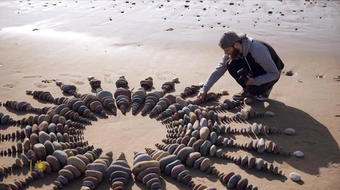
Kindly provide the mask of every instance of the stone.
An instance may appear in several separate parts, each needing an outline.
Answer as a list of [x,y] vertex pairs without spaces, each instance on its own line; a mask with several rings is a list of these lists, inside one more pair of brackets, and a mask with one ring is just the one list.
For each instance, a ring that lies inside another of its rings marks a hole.
[[200,127],[207,127],[208,126],[208,122],[206,118],[202,118],[200,121]]
[[44,141],[50,141],[51,139],[51,137],[44,131],[40,131],[39,134],[39,142],[43,144],[46,142]]
[[287,135],[292,136],[296,134],[295,129],[291,128],[287,128],[282,132]]
[[293,151],[293,155],[297,157],[297,158],[301,158],[304,157],[304,153],[301,151],[295,151],[294,153]]
[[203,140],[207,140],[208,137],[210,133],[210,131],[208,127],[203,127],[201,128],[199,134],[200,132],[200,138]]
[[289,175],[290,179],[296,182],[300,181],[301,179],[301,178],[300,174],[299,174],[295,172],[291,172]]
[[265,140],[262,138],[260,138],[257,143],[257,152],[262,153],[265,151]]
[[67,158],[67,164],[69,164],[75,166],[81,173],[85,172],[86,166],[85,162],[84,162],[79,158],[75,156],[70,156],[72,157]]
[[52,155],[56,157],[61,164],[62,166],[63,164],[63,166],[67,164],[67,157],[68,157],[66,153],[64,151],[60,150],[55,150],[57,151],[54,151]]
[[33,150],[36,155],[39,161],[40,160],[44,160],[46,156],[46,150],[44,145],[40,143],[38,143],[33,146]]

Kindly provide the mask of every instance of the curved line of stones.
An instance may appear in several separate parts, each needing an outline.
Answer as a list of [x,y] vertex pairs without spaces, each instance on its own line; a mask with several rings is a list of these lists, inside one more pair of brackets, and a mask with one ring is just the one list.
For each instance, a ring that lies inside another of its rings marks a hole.
[[[8,101],[2,105],[11,111],[39,114],[19,120],[14,120],[8,115],[0,113],[1,125],[13,125],[26,126],[25,128],[12,133],[0,135],[1,141],[17,141],[17,146],[13,145],[6,150],[0,150],[0,156],[19,156],[11,166],[0,168],[0,176],[5,177],[30,165],[29,160],[35,162],[42,160],[46,167],[44,172],[35,170],[22,180],[18,180],[11,184],[0,184],[15,189],[20,189],[29,186],[31,182],[53,172],[59,172],[58,176],[54,183],[54,189],[60,189],[76,178],[83,174],[85,175],[82,184],[82,189],[93,189],[106,177],[110,182],[113,189],[124,188],[129,183],[131,172],[135,175],[137,180],[141,181],[150,189],[161,189],[160,174],[170,175],[178,181],[195,189],[212,189],[200,184],[195,184],[190,173],[184,166],[196,168],[203,172],[213,174],[225,185],[229,188],[246,189],[258,189],[248,184],[248,180],[233,172],[225,173],[221,172],[214,167],[210,159],[204,156],[216,157],[230,160],[237,164],[263,171],[268,171],[277,175],[283,175],[282,171],[275,166],[259,158],[245,156],[241,157],[233,157],[224,152],[220,147],[235,147],[250,151],[265,152],[279,154],[290,155],[273,142],[266,143],[263,138],[243,144],[239,144],[222,135],[229,134],[258,135],[280,134],[281,131],[257,124],[238,129],[223,125],[233,122],[244,122],[249,119],[263,117],[272,113],[258,113],[253,111],[239,112],[232,117],[218,116],[216,112],[223,112],[237,108],[243,108],[243,103],[228,100],[218,106],[202,107],[190,104],[183,99],[197,92],[197,86],[187,87],[181,95],[182,99],[178,97],[173,101],[162,97],[174,87],[174,83],[169,82],[170,84],[150,106],[149,110],[144,112],[152,113],[150,117],[155,118],[165,124],[167,129],[166,139],[161,140],[166,144],[156,144],[157,150],[146,148],[147,153],[135,153],[132,171],[122,153],[116,161],[112,161],[112,151],[100,157],[102,150],[89,146],[87,141],[83,141],[83,128],[97,119],[96,115],[105,116],[104,108],[108,109],[115,115],[116,106],[112,103],[113,98],[102,98],[91,95],[81,95],[74,90],[70,93],[77,97],[72,99],[65,97],[54,98],[51,93],[42,91],[27,91],[27,95],[32,95],[36,100],[57,104],[53,107],[34,108],[29,102]],[[209,97],[213,100],[218,99],[222,94],[213,94]],[[62,90],[70,90],[69,86],[58,83]],[[98,92],[105,92],[97,85],[95,89],[90,81],[91,87]],[[132,104],[136,102],[135,92],[132,96]],[[146,93],[143,101],[149,100]],[[121,106],[117,100],[117,105],[120,110]],[[123,105],[127,103],[123,96]],[[197,101],[189,103],[201,104]],[[118,95],[114,98],[119,99]]]

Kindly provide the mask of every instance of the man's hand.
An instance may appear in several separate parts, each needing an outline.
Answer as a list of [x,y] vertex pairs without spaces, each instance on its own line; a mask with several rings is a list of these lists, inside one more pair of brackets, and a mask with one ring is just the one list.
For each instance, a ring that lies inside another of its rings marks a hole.
[[247,75],[247,79],[248,79],[246,84],[247,86],[250,85],[255,85],[254,82],[254,78],[252,78],[248,76]]
[[201,92],[197,97],[198,99],[203,100],[205,98],[206,94],[205,92]]

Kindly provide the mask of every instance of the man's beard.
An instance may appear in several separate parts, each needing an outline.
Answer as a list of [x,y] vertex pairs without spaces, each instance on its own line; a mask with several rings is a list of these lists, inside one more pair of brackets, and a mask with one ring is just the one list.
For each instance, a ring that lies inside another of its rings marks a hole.
[[237,49],[233,47],[233,50],[231,54],[230,53],[230,58],[233,60],[237,59],[240,54],[240,51]]

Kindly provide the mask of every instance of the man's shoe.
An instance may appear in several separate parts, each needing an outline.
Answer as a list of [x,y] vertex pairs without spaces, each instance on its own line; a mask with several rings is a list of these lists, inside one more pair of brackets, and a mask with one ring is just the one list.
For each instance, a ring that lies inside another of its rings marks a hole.
[[263,101],[267,101],[269,96],[272,89],[273,88],[268,89],[267,91],[262,94],[258,95],[254,98],[256,98],[256,100],[263,102]]
[[245,100],[243,99],[247,97],[247,93],[244,89],[243,91],[234,95],[233,94],[233,99],[237,101],[240,101]]

